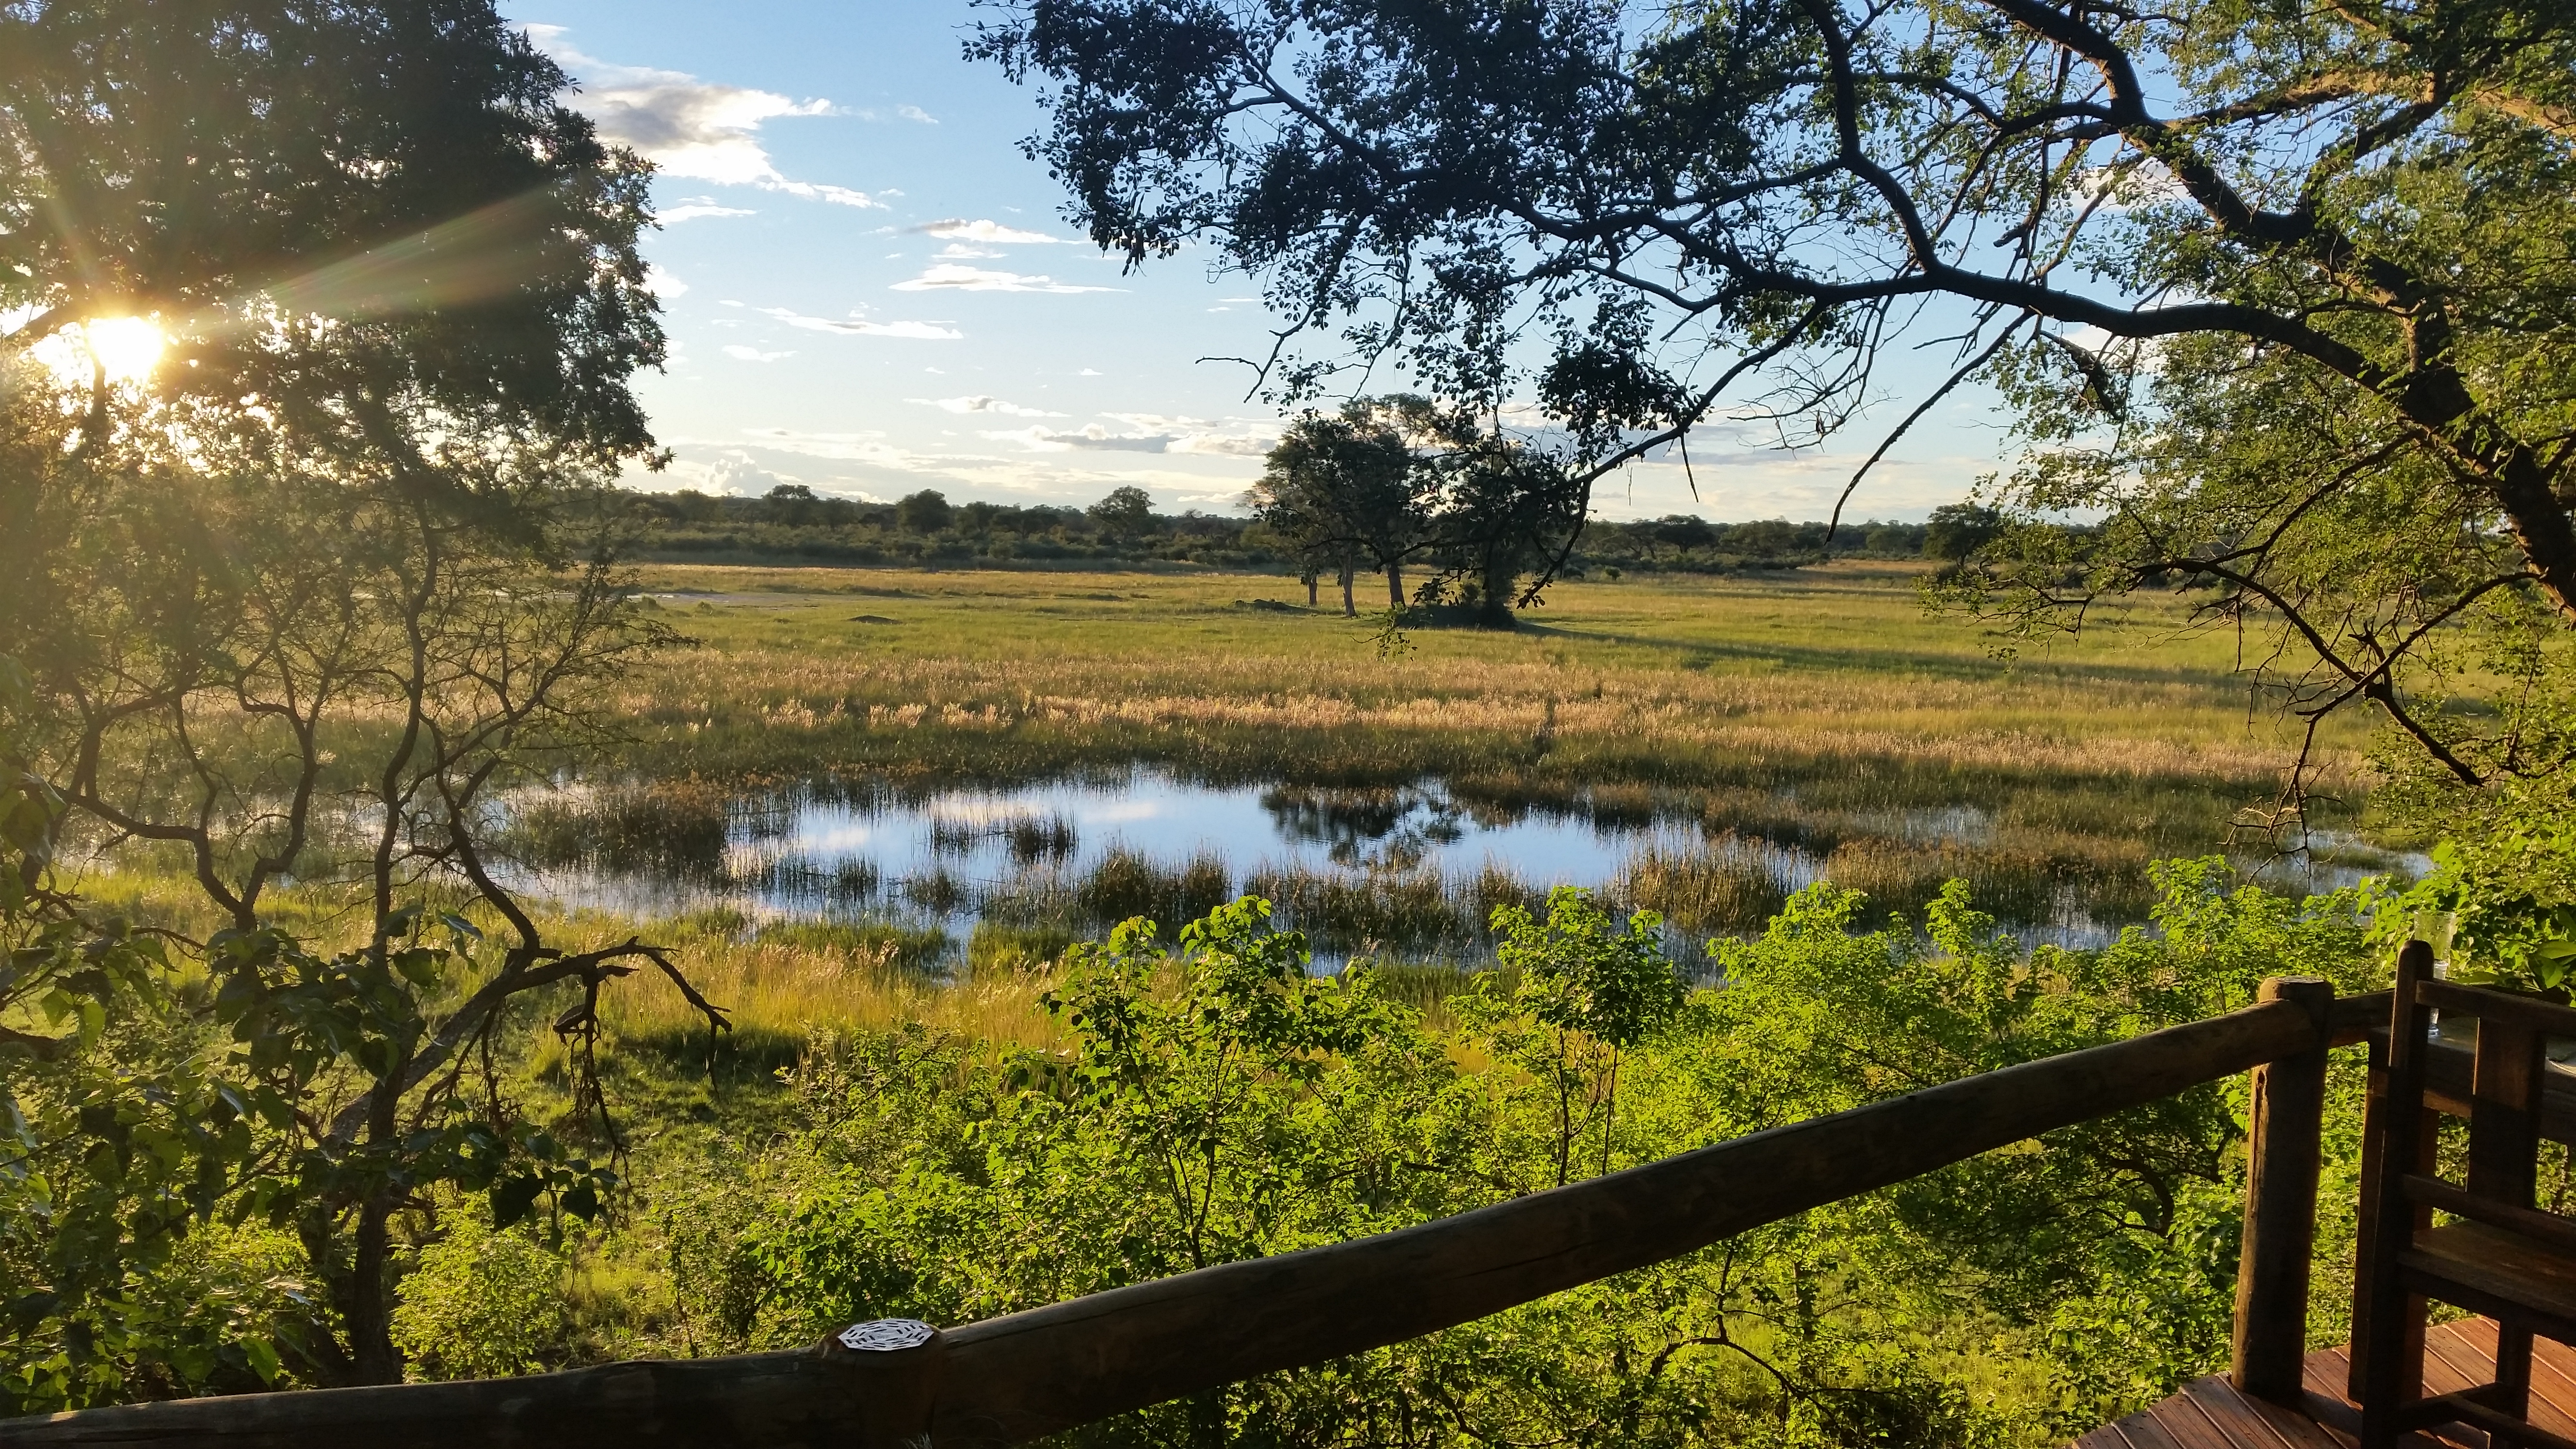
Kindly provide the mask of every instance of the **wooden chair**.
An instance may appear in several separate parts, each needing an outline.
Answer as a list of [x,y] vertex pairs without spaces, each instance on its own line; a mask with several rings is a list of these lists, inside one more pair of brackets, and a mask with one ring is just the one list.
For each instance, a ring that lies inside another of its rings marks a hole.
[[[2361,1412],[2360,1449],[2394,1449],[2412,1430],[2456,1422],[2486,1432],[2491,1444],[2576,1449],[2576,1443],[2528,1423],[2532,1345],[2535,1334],[2576,1345],[2576,1220],[2537,1210],[2535,1200],[2540,1095],[2549,1037],[2576,1038],[2576,1009],[2433,978],[2431,948],[2411,941],[2400,954],[2392,1011],[2385,1100],[2377,1117],[2377,1193],[2361,1264],[2359,1342],[2354,1345]],[[2465,1185],[2452,1185],[2435,1175],[2426,1108],[2424,1063],[2433,1010],[2449,1018],[2470,1017],[2477,1023]],[[2424,1308],[2428,1298],[2487,1315],[2498,1323],[2495,1382],[2457,1393],[2424,1397],[2422,1384]],[[2430,1227],[2435,1210],[2458,1221]]]

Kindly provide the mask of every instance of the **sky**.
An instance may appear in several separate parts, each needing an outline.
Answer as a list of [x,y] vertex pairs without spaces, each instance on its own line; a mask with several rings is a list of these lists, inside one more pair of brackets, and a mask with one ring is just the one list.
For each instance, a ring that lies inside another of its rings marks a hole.
[[[662,228],[644,246],[672,344],[669,365],[637,386],[674,463],[634,486],[751,495],[799,482],[822,494],[890,500],[928,487],[956,500],[1087,505],[1122,484],[1146,488],[1162,511],[1236,512],[1282,419],[1248,390],[1272,338],[1257,279],[1212,270],[1212,251],[1195,247],[1132,272],[1080,239],[1062,217],[1064,193],[1019,144],[1045,121],[1034,92],[961,55],[964,35],[990,13],[955,0],[693,0],[517,0],[505,11],[578,80],[572,104],[657,165],[654,194]],[[1940,375],[1929,362],[1896,368],[1889,401],[1821,449],[1790,453],[1722,433],[1694,438],[1688,472],[1677,459],[1642,462],[1596,486],[1597,513],[1613,519],[1691,512],[1715,520],[1824,517],[1860,460]],[[1993,397],[1963,389],[1914,428],[1854,496],[1850,516],[1913,520],[1964,496],[2004,447]]]

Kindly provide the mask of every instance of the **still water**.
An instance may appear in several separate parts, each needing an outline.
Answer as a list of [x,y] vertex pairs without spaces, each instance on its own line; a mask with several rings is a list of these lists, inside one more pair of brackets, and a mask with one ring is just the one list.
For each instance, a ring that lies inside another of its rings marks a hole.
[[[1175,872],[1192,862],[1221,871],[1231,891],[1280,873],[1369,885],[1433,881],[1461,897],[1500,876],[1539,893],[1556,884],[1611,887],[1641,851],[1704,852],[1719,832],[1678,796],[1662,811],[1590,809],[1584,801],[1504,804],[1460,798],[1435,779],[1393,789],[1204,784],[1142,769],[1122,777],[1051,781],[1000,788],[904,792],[882,787],[817,784],[730,799],[692,852],[603,852],[517,868],[517,883],[565,903],[651,917],[722,908],[755,920],[882,919],[942,928],[961,943],[979,918],[1043,898],[1065,901],[1102,865],[1123,855]],[[1978,847],[1993,835],[1993,821],[1972,806],[1897,813],[1873,826],[1881,838],[1919,848]],[[2048,893],[2046,909],[2009,923],[2029,941],[2098,946],[2121,922],[2097,919],[2085,890],[2070,886]],[[1784,893],[1822,876],[1824,860],[1796,846],[1728,835],[1722,848]],[[2359,877],[2357,867],[2304,864],[2277,884],[2324,889]],[[1329,921],[1295,920],[1333,955]]]

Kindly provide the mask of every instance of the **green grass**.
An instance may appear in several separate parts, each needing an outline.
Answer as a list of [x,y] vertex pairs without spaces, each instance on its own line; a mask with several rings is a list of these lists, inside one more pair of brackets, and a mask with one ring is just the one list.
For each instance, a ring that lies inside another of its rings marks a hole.
[[[1915,909],[1951,874],[1968,876],[2010,918],[2034,919],[2071,888],[2113,919],[2143,910],[2146,861],[2221,849],[2240,810],[2269,802],[2296,746],[2290,730],[2249,700],[2231,637],[2188,631],[2180,604],[2158,599],[2095,614],[2083,635],[2006,659],[1973,623],[1925,613],[1909,565],[1850,562],[1762,575],[1561,584],[1517,632],[1417,629],[1399,656],[1381,655],[1372,623],[1306,607],[1293,579],[1256,575],[649,567],[644,579],[691,644],[658,660],[618,701],[632,743],[597,772],[618,779],[590,827],[550,825],[550,840],[598,831],[602,857],[699,851],[725,791],[827,776],[916,788],[1158,768],[1213,783],[1393,787],[1437,775],[1470,808],[1549,808],[1631,820],[1699,818],[1709,845],[1634,862],[1626,895],[1698,930],[1755,930],[1775,901],[1744,869],[1745,842],[1797,847],[1893,909]],[[1308,919],[1341,922],[1346,937],[1421,944],[1448,935],[1421,883],[1387,880],[1369,903],[1321,882],[1269,882]],[[1208,890],[1168,891],[1138,878],[1073,884],[1099,899],[998,901],[1003,920],[1114,919],[1110,897],[1167,913]],[[2327,730],[2322,759],[2330,825],[2358,821],[2369,720],[2356,716]],[[966,898],[961,884],[935,873],[888,887],[914,904],[943,910]]]
[[[628,761],[651,776],[763,777],[880,768],[938,778],[1004,778],[1145,759],[1209,773],[1371,781],[1427,769],[1494,782],[1757,784],[1822,762],[1870,760],[1901,768],[1998,777],[2072,773],[2261,788],[2287,758],[2288,733],[2247,705],[2229,639],[2179,634],[2179,613],[2147,608],[2098,616],[2082,638],[2005,662],[1973,625],[1926,615],[1902,566],[1844,564],[1777,576],[1562,584],[1519,631],[1418,630],[1401,658],[1380,657],[1371,624],[1304,609],[1294,581],[1254,575],[1199,577],[652,568],[645,573],[672,621],[695,641],[641,677],[624,700],[637,733]],[[2329,737],[2334,762],[2349,768],[2363,741],[2358,727]],[[1253,598],[1293,604],[1284,610],[1239,607]]]

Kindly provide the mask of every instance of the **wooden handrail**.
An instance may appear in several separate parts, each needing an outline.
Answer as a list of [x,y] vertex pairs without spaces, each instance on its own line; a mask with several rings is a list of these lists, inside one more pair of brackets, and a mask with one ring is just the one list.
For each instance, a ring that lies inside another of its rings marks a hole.
[[202,1445],[238,1449],[449,1449],[453,1446],[725,1445],[782,1449],[929,1440],[945,1449],[1013,1444],[1240,1379],[1383,1347],[1633,1268],[1675,1257],[1752,1228],[1956,1163],[2006,1145],[2321,1048],[2332,1037],[2331,1019],[2301,1001],[2275,998],[2217,1017],[1960,1080],[1391,1233],[1179,1275],[947,1330],[923,1348],[884,1356],[825,1349],[683,1362],[638,1362],[516,1379],[195,1399],[0,1421],[0,1447]]

